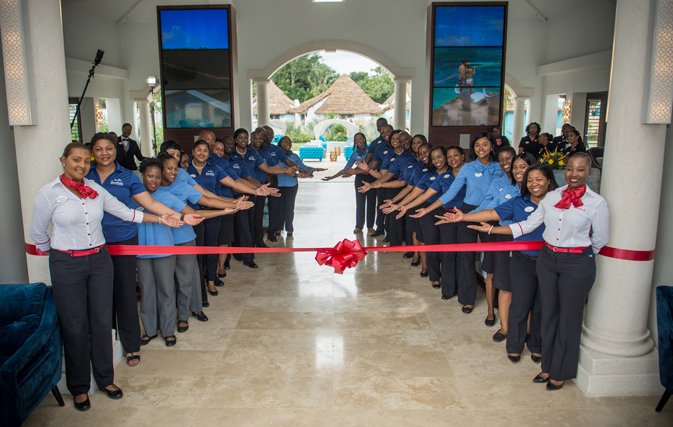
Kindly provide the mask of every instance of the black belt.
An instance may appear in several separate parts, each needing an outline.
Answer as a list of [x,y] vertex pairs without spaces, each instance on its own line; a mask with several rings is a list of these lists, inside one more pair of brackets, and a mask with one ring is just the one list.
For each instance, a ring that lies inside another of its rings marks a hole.
[[533,261],[537,261],[537,257],[534,257],[523,253],[519,251],[513,251],[513,254],[523,258],[526,259]]

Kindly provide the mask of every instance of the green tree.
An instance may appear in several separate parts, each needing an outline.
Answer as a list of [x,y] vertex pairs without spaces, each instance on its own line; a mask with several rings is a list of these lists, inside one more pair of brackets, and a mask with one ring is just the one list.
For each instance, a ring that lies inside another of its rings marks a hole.
[[354,81],[362,88],[364,88],[365,84],[368,82],[369,78],[369,74],[368,72],[360,71],[354,71],[349,74],[349,77]]
[[338,77],[336,71],[323,62],[320,55],[316,53],[302,56],[286,64],[273,74],[271,80],[291,99],[298,99],[301,103],[327,90]]
[[388,72],[379,66],[372,70],[373,74],[369,76],[361,87],[372,99],[379,104],[381,104],[393,94],[394,90],[394,84]]

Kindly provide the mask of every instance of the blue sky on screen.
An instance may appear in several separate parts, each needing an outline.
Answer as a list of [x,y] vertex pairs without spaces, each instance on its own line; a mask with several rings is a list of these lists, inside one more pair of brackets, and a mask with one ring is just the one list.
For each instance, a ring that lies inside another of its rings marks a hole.
[[201,48],[214,49],[229,49],[227,9],[195,9],[193,10],[164,10],[161,13],[162,49],[197,49]]
[[500,6],[460,6],[456,7],[437,7],[435,18],[435,46],[439,47],[444,46],[502,46],[504,21],[504,7]]

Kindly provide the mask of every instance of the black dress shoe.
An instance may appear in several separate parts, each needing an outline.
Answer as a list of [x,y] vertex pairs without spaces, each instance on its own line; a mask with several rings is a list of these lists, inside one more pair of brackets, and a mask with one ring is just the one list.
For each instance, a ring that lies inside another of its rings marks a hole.
[[462,312],[466,314],[470,314],[473,310],[473,307],[462,306]]
[[229,270],[230,268],[230,263],[229,261],[225,261],[224,266],[225,270]]
[[496,322],[495,315],[493,319],[490,319],[486,318],[485,321],[485,325],[489,327],[491,327],[495,325],[495,320]]
[[152,336],[144,335],[141,337],[140,344],[141,346],[145,346],[146,345],[153,339],[157,337],[157,335]]
[[507,336],[507,335],[501,333],[500,330],[494,334],[493,337],[493,341],[498,343],[503,341],[506,340]]
[[[171,347],[176,345],[177,339],[175,335],[170,335],[165,337],[164,336],[165,341],[165,345],[168,347]],[[172,340],[169,340],[169,338],[172,338]]]
[[519,355],[513,356],[515,355],[507,355],[507,356],[511,362],[515,364],[520,362],[521,356]]
[[411,262],[411,266],[415,267],[420,265],[421,261],[420,260],[417,262]]
[[414,254],[413,252],[406,252],[403,256],[403,258],[408,259],[409,259],[413,258]]
[[439,289],[441,288],[441,284],[434,284],[433,282],[432,287],[435,289]]
[[267,236],[267,240],[268,240],[272,242],[276,242],[279,240],[274,236],[276,235],[269,235]]
[[261,242],[256,244],[256,247],[261,248],[267,248],[270,247],[263,242]]
[[547,378],[543,377],[542,376],[538,374],[533,380],[534,383],[547,383],[548,381],[548,376]]
[[189,327],[188,323],[186,326],[180,326],[180,323],[187,323],[187,321],[179,321],[178,324],[177,328],[177,332],[182,333],[186,332],[189,328]]
[[83,412],[89,410],[91,407],[89,399],[87,395],[87,399],[80,403],[74,402],[74,405],[76,409]]
[[531,355],[531,359],[534,363],[539,364],[540,364],[542,359],[541,356],[539,356]]
[[117,400],[117,399],[121,399],[123,396],[123,392],[118,386],[116,390],[109,390],[103,387],[98,386],[100,390],[105,392],[109,398]]
[[244,261],[243,265],[254,269],[258,268],[258,265],[253,261],[254,262],[250,262]]
[[443,300],[449,300],[454,297],[451,297],[443,295],[441,298]]
[[370,234],[370,237],[376,237],[380,236],[384,234],[384,231],[380,229],[377,229],[374,233]]
[[214,282],[216,287],[221,287],[225,286],[225,283],[220,279],[219,275],[215,278]]
[[420,277],[425,277],[423,278],[429,277],[429,273],[427,271],[425,272],[420,272]]
[[209,302],[207,301],[203,301],[202,303],[202,307],[206,307],[205,308],[209,307]]
[[243,261],[243,259],[241,255],[239,254],[234,254],[233,257],[236,261]]
[[208,293],[212,296],[216,296],[220,293],[216,290],[212,291],[208,288],[207,289]]
[[202,322],[204,322],[208,321],[208,318],[203,311],[199,311],[198,313],[194,312],[191,313],[196,319]]
[[386,236],[383,240],[382,242],[385,243],[389,243],[390,241],[390,239]]
[[558,385],[556,385],[550,382],[547,382],[546,389],[549,391],[554,391],[559,390],[564,387],[565,382],[562,383]]

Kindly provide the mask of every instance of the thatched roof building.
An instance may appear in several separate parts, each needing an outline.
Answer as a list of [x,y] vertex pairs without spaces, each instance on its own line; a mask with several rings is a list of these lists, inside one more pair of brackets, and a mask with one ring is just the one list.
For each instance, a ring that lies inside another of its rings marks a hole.
[[346,74],[342,74],[332,85],[329,89],[317,96],[312,98],[289,110],[289,114],[304,114],[308,112],[310,108],[322,102],[322,104],[315,110],[315,114],[327,114],[331,112],[335,114],[343,115],[350,114],[382,114],[383,111],[376,102],[375,102]]
[[[290,114],[289,110],[294,107],[294,102],[281,90],[278,87],[274,82],[270,80],[268,89],[269,93],[269,115],[281,115]],[[257,115],[256,97],[252,99],[255,106],[253,109],[253,114]]]
[[[388,111],[394,107],[394,99],[395,93],[391,94],[389,98],[382,104],[384,111]],[[406,110],[410,110],[410,84],[411,83],[407,82],[406,89]]]

